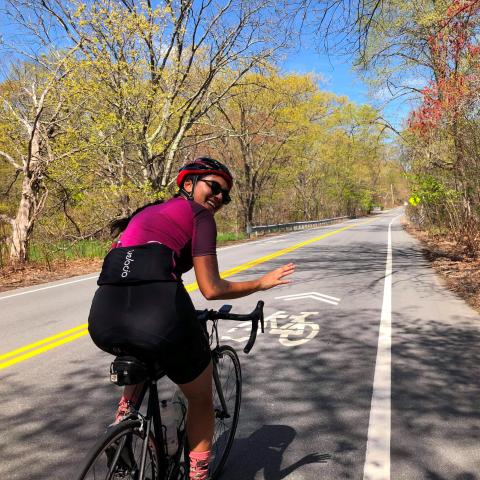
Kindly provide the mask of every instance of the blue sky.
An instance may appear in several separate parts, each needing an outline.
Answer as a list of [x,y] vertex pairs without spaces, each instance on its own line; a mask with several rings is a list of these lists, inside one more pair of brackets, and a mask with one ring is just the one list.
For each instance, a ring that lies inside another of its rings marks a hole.
[[352,100],[358,103],[364,103],[369,102],[366,85],[351,71],[351,65],[347,64],[347,59],[320,54],[306,48],[302,48],[301,50],[292,52],[282,64],[284,72],[311,73],[319,74],[324,78],[323,89],[328,90],[338,95],[346,95]]
[[412,107],[411,102],[404,100],[392,100],[388,93],[383,95],[379,98],[375,98],[370,95],[368,87],[352,69],[352,59],[339,55],[329,55],[317,52],[314,47],[304,45],[288,54],[285,60],[281,64],[282,72],[311,73],[321,75],[324,81],[320,86],[325,90],[330,91],[340,96],[347,96],[357,104],[368,103],[382,109],[383,115],[395,128],[400,129]]
[[[330,91],[340,96],[346,96],[356,103],[370,103],[378,108],[387,102],[387,106],[383,108],[383,116],[399,130],[411,109],[411,103],[397,100],[388,102],[384,100],[390,100],[387,95],[380,95],[381,99],[372,98],[369,94],[367,85],[361,81],[358,75],[353,72],[351,66],[352,59],[339,55],[327,55],[316,51],[314,35],[305,28],[301,35],[301,40],[298,47],[290,52],[281,64],[282,72],[311,73],[320,75],[324,80],[320,87],[325,90]],[[11,27],[0,14],[0,35],[12,36],[12,31]],[[0,79],[5,73],[1,65],[2,61],[2,51],[0,47]],[[0,0],[0,10],[5,7],[5,0]]]

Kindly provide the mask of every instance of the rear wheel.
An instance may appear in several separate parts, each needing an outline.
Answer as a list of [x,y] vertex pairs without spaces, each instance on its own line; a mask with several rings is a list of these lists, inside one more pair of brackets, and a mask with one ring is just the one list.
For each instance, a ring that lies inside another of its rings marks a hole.
[[241,399],[241,387],[242,383],[240,363],[237,355],[234,349],[229,346],[221,346],[212,352],[214,374],[213,402],[215,417],[215,423],[213,440],[212,445],[212,453],[209,470],[210,477],[214,480],[218,478],[221,471],[226,461],[232,446],[238,422]]
[[[124,420],[117,425],[108,429],[104,436],[97,442],[90,452],[81,470],[78,480],[137,480],[139,476],[143,444],[144,446],[145,433],[141,428],[142,424],[141,420]],[[159,460],[157,444],[154,435],[150,433],[147,444],[145,466],[143,480],[159,480]]]

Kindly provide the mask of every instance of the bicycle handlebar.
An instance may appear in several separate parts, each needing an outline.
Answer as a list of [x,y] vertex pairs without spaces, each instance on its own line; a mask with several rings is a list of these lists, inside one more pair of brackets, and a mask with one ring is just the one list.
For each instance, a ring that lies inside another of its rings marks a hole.
[[218,311],[212,310],[197,310],[196,313],[199,320],[213,320],[220,319],[242,321],[252,321],[252,327],[249,339],[247,343],[243,349],[244,353],[248,354],[252,348],[256,340],[259,321],[261,326],[261,332],[264,333],[264,319],[263,310],[264,302],[260,300],[253,311],[249,314],[233,314],[229,313],[232,307],[231,305],[223,305]]

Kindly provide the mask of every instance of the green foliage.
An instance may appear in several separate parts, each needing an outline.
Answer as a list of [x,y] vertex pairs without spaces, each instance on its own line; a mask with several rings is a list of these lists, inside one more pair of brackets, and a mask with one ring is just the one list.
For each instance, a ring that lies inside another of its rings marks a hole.
[[459,192],[446,186],[436,177],[432,175],[415,175],[413,174],[409,176],[411,181],[414,203],[418,204],[422,203],[434,206],[440,206],[445,204],[449,201],[456,201],[459,197]]
[[103,258],[111,245],[111,241],[87,240],[84,240],[73,243],[66,241],[53,242],[33,243],[29,246],[29,261],[42,263],[61,260],[67,260],[81,258]]
[[360,8],[347,19],[355,34],[347,38],[366,48],[357,50],[357,65],[369,81],[374,94],[387,91],[399,97],[412,93],[411,98],[422,101],[411,114],[408,123],[399,140],[405,169],[410,172],[408,179],[411,189],[409,210],[416,222],[431,230],[446,232],[473,256],[480,252],[480,196],[479,134],[480,116],[479,109],[480,49],[479,34],[480,22],[480,3],[476,0],[421,0],[414,2],[393,0],[377,3],[374,10]]
[[231,242],[232,241],[243,240],[247,238],[247,236],[245,232],[238,232],[240,233],[232,232],[219,232],[217,235],[217,243],[221,245],[223,243]]
[[[378,112],[369,105],[358,105],[320,89],[314,75],[281,74],[265,61],[268,56],[244,64],[235,51],[244,52],[239,45],[230,45],[215,56],[211,49],[197,45],[194,56],[188,44],[189,25],[180,25],[188,43],[175,45],[173,53],[167,58],[165,48],[174,29],[175,12],[158,7],[152,11],[143,2],[128,10],[123,3],[103,1],[91,3],[66,2],[61,14],[72,28],[71,33],[89,40],[79,43],[76,54],[64,59],[64,67],[69,73],[53,91],[44,114],[48,120],[58,111],[59,117],[44,129],[49,141],[44,150],[45,160],[41,178],[43,192],[49,192],[32,227],[30,254],[33,260],[85,256],[100,256],[108,242],[110,220],[128,215],[138,207],[153,200],[169,198],[176,190],[174,179],[177,166],[195,156],[207,153],[226,162],[234,171],[233,203],[217,214],[220,242],[243,238],[246,224],[310,220],[325,217],[368,212],[374,202],[384,205],[393,184],[401,185],[400,172],[387,145],[385,134],[377,122]],[[17,153],[19,158],[28,151],[28,142],[14,115],[4,109],[0,118],[0,147]],[[0,213],[16,214],[20,193],[18,180],[5,197],[0,198]],[[22,83],[0,82],[0,88],[18,96],[28,88],[28,77]],[[0,181],[2,191],[13,181],[14,167],[0,163],[0,174],[7,173]],[[26,61],[24,67],[30,74],[42,73]],[[211,33],[217,41],[221,32],[214,29]],[[256,61],[262,64],[262,70],[252,68]],[[230,51],[233,57],[222,57]],[[234,20],[227,15],[225,21]]]

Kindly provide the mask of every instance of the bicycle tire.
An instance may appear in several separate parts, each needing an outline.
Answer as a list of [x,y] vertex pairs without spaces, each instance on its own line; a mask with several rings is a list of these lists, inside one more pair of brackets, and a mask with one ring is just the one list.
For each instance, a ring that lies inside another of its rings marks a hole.
[[242,380],[240,363],[237,355],[234,349],[230,346],[224,345],[213,351],[212,357],[217,369],[220,386],[224,396],[229,416],[228,418],[222,418],[222,409],[219,398],[216,385],[214,380],[213,393],[213,400],[215,415],[215,420],[214,433],[212,445],[212,454],[209,469],[209,474],[212,480],[217,480],[224,466],[232,446],[238,422],[240,409]]
[[[90,451],[82,467],[78,480],[90,480],[105,479],[114,480],[118,478],[127,479],[137,479],[144,436],[140,430],[142,421],[134,419],[127,419],[108,429],[104,435],[99,439]],[[147,448],[147,453],[144,474],[144,480],[159,480],[159,457],[157,444],[154,435],[150,432]],[[124,441],[124,446],[114,466],[113,471],[109,473],[111,462],[115,459],[117,447]]]

